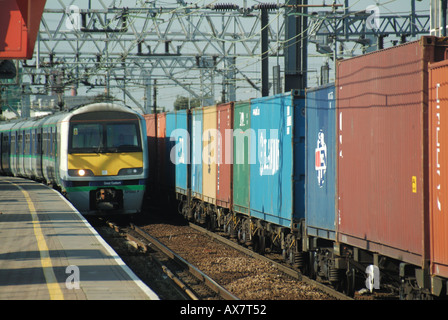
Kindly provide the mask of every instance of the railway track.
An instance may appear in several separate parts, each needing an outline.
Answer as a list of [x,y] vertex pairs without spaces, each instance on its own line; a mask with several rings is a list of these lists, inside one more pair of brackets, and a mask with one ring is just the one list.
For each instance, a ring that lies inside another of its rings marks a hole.
[[[208,292],[228,291],[230,296],[218,298],[210,296],[198,297],[198,299],[230,299],[239,298],[243,300],[346,300],[351,298],[302,276],[298,271],[290,269],[266,257],[257,254],[226,239],[197,226],[187,224],[183,218],[175,214],[166,213],[158,216],[152,209],[152,213],[130,227],[119,228],[121,233],[127,232],[128,242],[132,243],[142,252],[154,250],[155,246],[165,246],[168,256],[177,253],[175,260],[186,261],[194,265],[193,269],[202,270],[216,284],[220,284],[224,289],[211,288]],[[172,274],[177,275],[177,271],[172,269]],[[187,299],[197,299],[194,297],[187,297]],[[190,285],[182,286],[190,288]]]
[[[101,223],[96,220],[93,224],[99,232],[114,248],[132,269],[151,287],[160,287],[164,286],[162,297],[169,300],[178,300],[182,299],[191,300],[238,300],[238,298],[213,280],[207,275],[137,226],[133,224],[122,226],[112,221],[108,221],[100,219]],[[152,277],[148,277],[149,273],[153,273]],[[109,227],[109,231],[104,229]]]
[[251,257],[252,257],[261,261],[265,261],[271,264],[275,268],[293,278],[311,285],[326,293],[336,299],[341,300],[355,300],[350,297],[329,287],[328,286],[317,281],[313,280],[302,274],[298,271],[272,259],[266,256],[261,255],[236,243],[235,242],[199,226],[189,222],[189,226],[194,229],[206,234],[211,237],[246,254]]
[[[305,282],[298,272],[284,270],[274,262],[264,257],[257,255],[242,248],[234,248],[211,236],[209,232],[197,226],[184,225],[163,223],[144,223],[139,225],[115,223],[110,221],[103,221],[99,232],[111,245],[136,274],[164,299],[175,300],[232,300],[236,299],[247,300],[329,300],[344,299],[344,297],[330,294],[325,288],[317,288],[315,285]],[[126,245],[110,243],[124,240]],[[158,288],[164,292],[159,293]]]
[[[192,275],[198,282],[199,286],[204,286],[213,292],[212,296],[220,299],[229,300],[238,300],[240,299],[228,291],[203,272],[174,252],[155,238],[153,237],[137,226],[132,223],[126,236],[129,240],[135,242],[144,252],[148,251],[149,246],[154,246],[179,266],[183,270],[188,270],[188,273]],[[194,292],[202,292],[204,288],[198,289],[191,289],[165,265],[161,264],[163,270],[178,286],[188,294],[188,296],[194,300],[200,300],[201,296]]]
[[[175,284],[183,299],[194,300],[231,300],[235,299],[248,300],[354,300],[324,283],[313,280],[303,275],[297,270],[284,264],[279,255],[271,254],[261,255],[217,233],[209,231],[197,225],[187,222],[180,216],[166,212],[161,215],[151,210],[151,214],[144,214],[133,223],[108,223],[113,229],[123,237],[143,256],[150,256],[150,260],[163,272],[162,277],[168,278],[171,284]],[[364,296],[356,295],[355,300],[387,300],[394,299],[387,295],[373,296]],[[166,299],[178,300],[180,296],[170,296]],[[136,265],[137,270],[142,263],[139,261]],[[143,274],[151,272],[147,267]],[[149,284],[152,289],[154,284]]]

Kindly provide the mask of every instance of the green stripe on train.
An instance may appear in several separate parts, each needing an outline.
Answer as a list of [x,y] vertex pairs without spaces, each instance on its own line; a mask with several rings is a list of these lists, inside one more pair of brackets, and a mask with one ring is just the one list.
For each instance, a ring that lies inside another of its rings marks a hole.
[[142,185],[124,185],[122,186],[92,186],[72,187],[67,187],[65,188],[66,192],[89,192],[93,190],[102,189],[113,188],[119,190],[131,190],[144,191],[146,186]]

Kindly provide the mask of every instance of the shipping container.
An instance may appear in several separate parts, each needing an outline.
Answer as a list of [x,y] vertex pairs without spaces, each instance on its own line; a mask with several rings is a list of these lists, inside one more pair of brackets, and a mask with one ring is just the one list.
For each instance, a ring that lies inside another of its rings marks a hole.
[[291,92],[251,100],[251,114],[250,127],[255,134],[256,140],[251,140],[251,151],[256,147],[256,157],[251,157],[250,172],[250,213],[253,217],[285,227],[296,228],[294,224],[304,218],[305,176],[305,108],[304,95],[295,90]]
[[447,44],[434,37],[422,37],[421,40],[349,59],[338,61],[336,82],[338,137],[338,239],[342,242],[385,255],[403,261],[419,265],[428,257],[428,176],[428,130],[428,62],[442,60]]
[[336,239],[335,213],[336,191],[336,164],[337,158],[336,107],[335,103],[334,84],[329,84],[322,87],[307,89],[306,94],[306,152],[307,156],[306,161],[306,229],[308,235],[334,240]]
[[161,193],[166,191],[167,185],[166,180],[165,147],[166,125],[166,113],[160,113],[158,114],[145,114],[144,116],[146,124],[147,141],[149,161],[148,163],[149,167],[148,180],[148,192],[152,194],[157,193],[156,198]]
[[149,193],[153,193],[157,185],[157,165],[156,156],[157,146],[156,129],[156,125],[155,121],[156,117],[155,114],[146,114],[142,116],[145,118],[147,138],[148,158],[149,158],[148,165],[149,166],[148,171],[148,176],[147,189]]
[[438,276],[448,277],[448,201],[448,154],[444,143],[448,141],[448,108],[448,59],[442,62],[431,64],[429,73],[430,81],[429,103],[430,139],[430,229],[431,236],[430,238],[431,256],[431,273]]
[[229,209],[231,208],[232,198],[232,172],[233,150],[233,108],[234,102],[222,104],[217,105],[217,129],[219,133],[219,138],[217,141],[217,153],[218,155],[216,179],[216,202],[217,206]]
[[175,189],[175,165],[170,158],[172,149],[175,148],[175,141],[171,139],[171,136],[175,134],[174,130],[175,131],[177,127],[176,120],[176,112],[167,112],[165,118],[165,138],[164,149],[160,151],[163,152],[165,161],[165,167],[163,185],[165,186],[166,190],[170,192],[170,196]]
[[194,108],[192,112],[191,147],[191,162],[191,196],[200,200],[202,200],[202,189],[203,185],[202,178],[203,171],[202,169],[203,165],[202,156],[202,147],[203,119],[203,115],[202,108]]
[[190,119],[190,112],[187,110],[180,110],[175,112],[176,121],[175,130],[171,132],[170,140],[175,144],[170,151],[170,162],[175,165],[175,190],[177,194],[188,195],[189,183],[190,152],[190,139],[189,135]]
[[233,137],[233,202],[233,210],[239,213],[249,214],[249,204],[250,168],[250,149],[251,140],[255,140],[255,136],[251,136],[253,132],[250,128],[250,119],[251,109],[249,101],[234,102]]
[[203,182],[203,201],[212,204],[216,204],[217,166],[217,140],[218,136],[217,125],[217,110],[216,106],[208,106],[203,108],[203,137],[202,135],[203,142],[202,159],[203,163],[202,168],[203,172],[202,176]]

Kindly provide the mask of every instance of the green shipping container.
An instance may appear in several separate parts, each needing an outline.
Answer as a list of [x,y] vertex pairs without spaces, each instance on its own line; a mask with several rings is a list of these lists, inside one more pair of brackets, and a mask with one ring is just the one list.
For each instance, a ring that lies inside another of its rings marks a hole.
[[[245,102],[235,102],[234,109],[234,123],[233,166],[233,207],[235,211],[240,213],[249,214],[249,199],[250,194],[249,190],[250,182],[250,158],[251,154],[250,149],[250,142],[252,138],[255,141],[252,130],[250,128],[250,101]],[[256,156],[254,152],[252,156]]]

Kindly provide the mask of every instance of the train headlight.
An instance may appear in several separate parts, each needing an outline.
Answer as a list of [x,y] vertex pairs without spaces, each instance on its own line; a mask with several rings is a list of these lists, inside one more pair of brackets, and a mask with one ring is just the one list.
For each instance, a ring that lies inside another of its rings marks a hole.
[[94,176],[93,172],[89,169],[69,169],[68,172],[69,176],[79,177]]
[[124,168],[119,170],[118,175],[132,175],[141,174],[143,173],[143,169],[142,167],[138,167],[136,168]]

